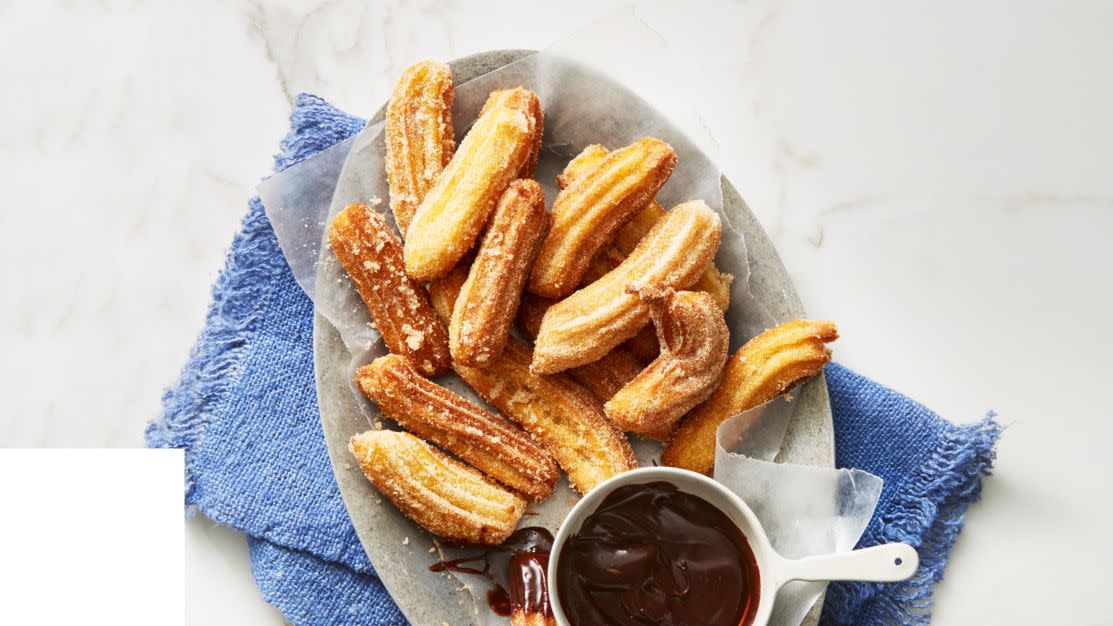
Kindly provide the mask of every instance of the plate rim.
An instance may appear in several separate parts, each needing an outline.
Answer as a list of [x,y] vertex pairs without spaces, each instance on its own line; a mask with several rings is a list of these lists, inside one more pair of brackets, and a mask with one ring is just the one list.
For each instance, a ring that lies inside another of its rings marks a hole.
[[[363,549],[374,567],[375,559],[368,548],[370,534],[374,531],[365,515],[353,514],[371,499],[381,497],[349,457],[346,442],[349,435],[339,434],[344,446],[338,440],[337,431],[344,416],[336,414],[326,415],[325,399],[331,404],[352,392],[345,375],[341,380],[323,380],[333,368],[323,366],[323,355],[344,347],[335,327],[315,309],[313,325],[313,355],[316,388],[322,428],[330,461],[344,504]],[[792,316],[803,317],[804,311],[794,284],[769,237],[731,181],[723,174],[721,180],[724,207],[730,202],[740,206],[738,213],[743,223],[736,226],[745,236],[754,233],[756,237],[746,239],[747,253],[752,265],[755,255],[765,259],[757,283],[751,267],[751,291],[764,291],[764,298],[756,296],[762,303],[776,297],[784,299],[780,304]],[[450,606],[434,602],[401,604],[396,599],[410,595],[403,592],[410,584],[410,573],[388,567],[376,568],[376,573],[406,618],[414,624],[475,622],[474,604],[470,592],[458,589],[453,592],[454,580],[445,584],[446,593],[455,596],[457,602]],[[538,52],[527,49],[497,49],[475,53],[447,62],[458,77],[458,67],[470,70],[461,82],[467,81]],[[815,403],[829,434],[824,442],[820,466],[834,467],[833,421],[825,377],[821,373],[797,394]],[[824,600],[822,595],[802,623],[815,624]],[[367,424],[353,397],[354,420],[363,426],[357,432],[366,430]],[[385,119],[385,103],[368,121],[367,128]],[[782,451],[777,460],[792,460],[792,455]],[[338,181],[344,178],[346,163]]]

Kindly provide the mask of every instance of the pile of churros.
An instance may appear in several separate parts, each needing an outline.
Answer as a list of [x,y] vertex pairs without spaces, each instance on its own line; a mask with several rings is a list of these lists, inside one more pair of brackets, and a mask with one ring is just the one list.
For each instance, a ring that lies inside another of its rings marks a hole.
[[[664,442],[663,463],[709,474],[713,470],[716,429],[725,419],[770,400],[820,371],[831,357],[827,344],[839,336],[831,322],[797,320],[765,331],[731,356],[724,312],[729,306],[731,277],[713,264],[722,233],[719,215],[697,198],[665,210],[654,199],[678,163],[674,149],[663,141],[648,136],[623,147],[587,146],[556,179],[559,191],[549,208],[535,175],[545,118],[537,95],[523,87],[493,92],[458,147],[451,117],[455,86],[448,66],[424,61],[406,69],[391,96],[385,126],[389,206],[399,232],[371,204],[353,203],[336,216],[328,231],[331,248],[363,299],[390,353],[359,369],[355,383],[402,431],[372,430],[353,437],[349,446],[365,474],[402,512],[435,535],[458,542],[498,545],[512,533],[529,503],[547,498],[563,471],[581,494],[608,478],[638,466],[626,433]],[[473,403],[430,379],[452,370],[498,413]]]

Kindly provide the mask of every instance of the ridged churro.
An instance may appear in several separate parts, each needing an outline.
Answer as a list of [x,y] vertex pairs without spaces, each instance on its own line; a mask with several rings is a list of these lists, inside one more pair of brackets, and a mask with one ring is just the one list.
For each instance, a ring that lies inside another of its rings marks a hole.
[[543,119],[543,112],[537,94],[521,87],[511,89],[494,91],[490,93],[479,116],[495,106],[503,105],[521,111],[533,118],[536,129],[534,133],[534,141],[528,158],[517,174],[517,178],[529,179],[534,177],[542,141],[544,124]]
[[392,353],[404,356],[425,376],[438,375],[448,370],[450,358],[446,328],[431,306],[423,288],[405,273],[403,261],[403,244],[378,212],[364,203],[355,203],[348,206],[336,216],[328,231],[331,247],[364,301],[387,347]]
[[826,344],[839,338],[836,324],[824,321],[794,320],[770,329],[747,342],[728,361],[720,384],[710,397],[686,416],[661,457],[664,464],[710,475],[714,467],[716,431],[719,425],[728,418],[769,401],[793,386],[816,374],[830,361],[831,353]]
[[456,373],[487,402],[521,426],[544,446],[568,475],[572,486],[583,494],[608,477],[637,467],[637,461],[625,436],[606,417],[598,400],[584,388],[562,375],[540,376],[530,372],[531,353],[529,347],[512,337],[500,356],[483,369],[456,364]]
[[385,163],[390,193],[390,205],[400,232],[406,233],[415,211],[443,168],[450,162],[455,146],[451,114],[454,97],[453,77],[449,66],[432,61],[422,61],[407,68],[397,82],[387,108],[385,127],[386,153]]
[[449,457],[420,439],[407,433],[388,431],[369,431],[350,438],[349,449],[357,460],[365,476],[408,517],[435,535],[453,541],[471,544],[494,545],[502,543],[512,532],[525,511],[525,500],[495,483],[476,470]]
[[449,342],[453,360],[464,365],[481,366],[498,356],[507,340],[531,265],[548,227],[549,216],[545,208],[543,191],[536,181],[518,179],[511,184],[501,198],[454,306],[449,327]]
[[519,110],[503,105],[496,105],[489,108],[475,123],[417,209],[406,235],[405,260],[407,272],[417,280],[431,280],[448,272],[471,248],[490,216],[503,192],[528,161],[539,130],[535,118]]
[[408,430],[452,453],[494,479],[536,501],[545,498],[553,489],[559,473],[551,457],[528,435],[504,420],[418,374],[407,361],[395,355],[387,355],[358,370],[356,381],[361,390],[389,417]]
[[679,205],[666,213],[619,266],[598,280],[549,308],[543,319],[536,341],[531,370],[539,374],[551,374],[596,360],[638,332],[648,321],[648,306],[625,291],[628,286],[659,284],[676,289],[683,289],[694,283],[710,264],[719,244],[721,229],[720,218],[703,201],[693,201]]
[[713,392],[721,378],[728,353],[729,333],[721,310],[708,293],[693,291],[676,291],[656,284],[638,288],[628,289],[648,305],[661,347],[660,355],[634,379],[615,394],[605,405],[606,414],[618,427],[631,432],[657,434],[672,427],[681,416],[706,399]]
[[[602,402],[607,402],[615,393],[632,380],[644,369],[646,361],[641,361],[622,346],[618,346],[596,361],[572,368],[565,372]],[[536,336],[545,312],[554,301],[534,294],[525,294],[522,299],[517,322],[522,333],[532,340]]]
[[610,153],[595,166],[559,192],[552,207],[552,226],[535,261],[528,290],[539,295],[556,298],[570,294],[579,284],[593,256],[613,239],[617,231],[634,215],[648,204],[670,176],[676,163],[676,154],[667,143],[651,137],[646,137],[626,147]]
[[[581,287],[593,282],[621,263],[624,258],[629,255],[657,221],[664,216],[665,210],[655,201],[651,201],[645,208],[638,212],[618,230],[611,245],[606,246],[595,255],[581,283]],[[569,162],[557,179],[558,188],[563,189],[598,165],[609,153],[606,148],[598,144],[589,146]],[[724,312],[728,309],[730,297],[730,288],[734,276],[721,272],[713,264],[691,288],[709,293]],[[648,349],[634,349],[640,356],[652,361],[656,353],[656,345],[651,341],[643,344]]]

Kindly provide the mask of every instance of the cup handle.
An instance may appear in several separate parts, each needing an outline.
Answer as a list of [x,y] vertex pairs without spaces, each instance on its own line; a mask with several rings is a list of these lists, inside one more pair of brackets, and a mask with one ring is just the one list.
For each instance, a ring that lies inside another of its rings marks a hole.
[[786,559],[783,565],[784,580],[823,581],[852,581],[893,582],[906,580],[912,576],[918,568],[919,558],[915,549],[904,543],[890,543],[848,552],[816,556],[796,560]]

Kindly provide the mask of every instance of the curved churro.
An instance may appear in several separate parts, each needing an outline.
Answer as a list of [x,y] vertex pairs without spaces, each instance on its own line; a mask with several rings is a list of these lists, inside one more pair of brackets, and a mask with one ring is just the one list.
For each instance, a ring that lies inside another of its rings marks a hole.
[[386,155],[385,162],[390,194],[390,205],[400,232],[405,233],[418,206],[439,174],[451,159],[455,146],[451,114],[454,97],[453,77],[449,66],[432,61],[422,61],[407,68],[397,82],[387,109],[385,125]]
[[698,279],[711,262],[720,241],[721,226],[719,217],[702,200],[680,204],[665,214],[620,266],[600,279],[552,306],[545,315],[535,343],[532,371],[541,374],[554,373],[596,360],[639,331],[648,322],[648,307],[636,297],[625,292],[628,285],[659,284],[676,289],[686,288]]
[[506,541],[525,511],[525,500],[488,479],[478,471],[449,457],[418,438],[407,433],[388,431],[369,431],[350,438],[349,449],[357,460],[365,476],[408,517],[435,535],[453,541],[471,544],[496,545]]
[[495,106],[503,105],[520,111],[533,118],[536,129],[534,133],[534,141],[529,156],[517,174],[517,178],[529,179],[534,177],[543,136],[543,112],[537,94],[521,87],[491,92],[481,111],[480,116]]
[[435,376],[447,371],[450,359],[447,330],[432,308],[422,287],[409,277],[404,270],[402,243],[380,214],[364,203],[355,203],[348,206],[336,216],[328,231],[331,247],[364,301],[386,345],[392,353],[404,356],[425,376]]
[[626,147],[610,153],[593,168],[559,192],[552,207],[552,227],[540,250],[530,278],[529,290],[539,295],[555,298],[564,296],[576,289],[592,257],[613,239],[619,228],[649,203],[671,174],[676,162],[676,154],[667,143],[651,137],[646,137]]
[[407,361],[395,355],[387,355],[358,370],[356,380],[359,387],[385,414],[408,430],[452,453],[494,479],[536,501],[545,498],[553,489],[559,473],[551,457],[525,433],[500,418],[418,374]]
[[684,414],[703,401],[713,392],[721,377],[728,353],[729,333],[721,310],[710,295],[702,292],[678,291],[655,285],[630,290],[649,306],[662,350],[658,358],[605,404],[606,415],[620,428],[637,433],[659,433],[670,428]]
[[[638,212],[618,230],[612,243],[598,252],[592,260],[581,282],[581,286],[586,286],[619,265],[624,258],[629,255],[657,221],[664,216],[665,210],[655,201],[651,201],[645,208]],[[609,152],[602,145],[590,145],[570,161],[557,179],[557,186],[563,189],[598,165]],[[721,272],[712,264],[691,288],[695,291],[707,291],[724,312],[728,309],[730,298],[730,291],[733,275]],[[646,338],[640,340],[643,346],[634,348],[634,352],[648,361],[656,357],[657,350],[654,333],[647,328]]]
[[448,272],[472,246],[504,191],[529,159],[538,129],[535,118],[519,110],[503,105],[496,105],[489,108],[475,123],[461,143],[453,157],[420,204],[407,231],[404,254],[407,273],[419,280],[431,280]]
[[488,403],[519,424],[544,446],[568,475],[572,486],[584,494],[600,482],[623,471],[637,467],[637,463],[626,437],[607,419],[598,400],[582,387],[563,375],[540,376],[530,372],[530,348],[516,339],[510,338],[501,356],[482,369],[455,364],[456,373]]
[[453,360],[466,365],[481,366],[501,354],[518,308],[524,284],[535,255],[548,227],[549,217],[544,204],[544,196],[540,185],[532,180],[515,180],[508,188],[499,202],[466,280],[462,286],[455,303],[449,326],[449,342]]
[[769,401],[789,388],[819,372],[830,359],[831,353],[826,344],[839,338],[836,324],[824,321],[794,320],[770,329],[747,342],[729,359],[719,386],[705,402],[694,409],[683,421],[662,456],[662,463],[708,474],[714,469],[715,437],[718,426],[728,418]]
[[[636,377],[644,368],[646,364],[620,345],[597,360],[565,371],[568,375],[594,395],[600,402],[607,402],[617,392]],[[535,338],[545,312],[555,301],[533,294],[524,294],[517,319],[519,329],[531,340]]]

